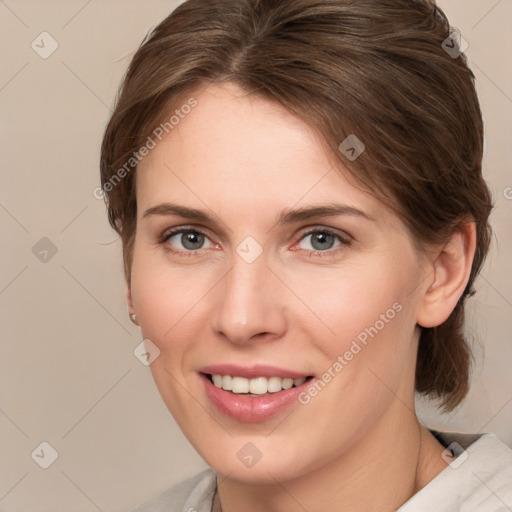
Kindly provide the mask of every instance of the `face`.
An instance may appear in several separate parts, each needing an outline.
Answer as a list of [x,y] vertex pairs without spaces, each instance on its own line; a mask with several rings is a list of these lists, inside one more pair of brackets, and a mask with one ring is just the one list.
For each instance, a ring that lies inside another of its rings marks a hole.
[[161,351],[150,367],[163,400],[194,447],[219,474],[250,482],[282,481],[306,474],[348,456],[370,436],[377,437],[392,414],[398,422],[395,395],[412,405],[417,337],[416,317],[423,289],[424,271],[411,239],[402,222],[379,201],[347,180],[342,165],[336,166],[316,135],[305,123],[274,103],[247,94],[233,85],[211,86],[196,94],[197,105],[145,158],[137,170],[137,228],[134,247],[130,300],[144,334]]

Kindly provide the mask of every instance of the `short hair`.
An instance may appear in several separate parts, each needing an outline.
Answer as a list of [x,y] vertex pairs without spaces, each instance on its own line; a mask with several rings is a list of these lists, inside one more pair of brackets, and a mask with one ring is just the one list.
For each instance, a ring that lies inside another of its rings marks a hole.
[[[476,223],[477,247],[467,287],[447,321],[436,327],[421,329],[416,370],[416,391],[439,400],[444,410],[451,410],[460,403],[469,390],[471,351],[463,332],[465,298],[474,293],[473,284],[490,246],[491,232],[488,220],[492,207],[491,195],[482,175],[483,122],[472,73],[446,17],[434,0],[189,0],[182,3],[146,37],[133,58],[121,86],[113,112],[105,132],[101,152],[101,176],[110,222],[122,239],[126,280],[130,281],[137,211],[135,175],[141,149],[154,131],[184,99],[209,84],[234,83],[246,91],[276,102],[320,133],[323,142],[354,180],[398,213],[419,249],[444,242],[462,222]],[[352,134],[366,146],[357,159],[350,159],[338,148]],[[123,168],[122,180],[114,180]]]

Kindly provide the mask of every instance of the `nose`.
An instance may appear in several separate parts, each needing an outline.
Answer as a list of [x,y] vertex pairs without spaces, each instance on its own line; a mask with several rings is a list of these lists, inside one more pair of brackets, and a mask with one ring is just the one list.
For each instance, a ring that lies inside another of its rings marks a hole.
[[285,334],[287,327],[287,308],[284,299],[285,295],[282,289],[282,284],[268,267],[266,260],[262,255],[254,262],[248,263],[235,254],[232,268],[216,288],[214,312],[211,317],[212,327],[216,334],[222,336],[232,344],[241,345],[258,340],[264,340],[269,341],[278,339]]

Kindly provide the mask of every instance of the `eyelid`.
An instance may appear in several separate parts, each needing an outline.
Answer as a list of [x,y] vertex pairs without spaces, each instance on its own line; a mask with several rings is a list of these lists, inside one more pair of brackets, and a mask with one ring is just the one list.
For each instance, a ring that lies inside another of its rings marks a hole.
[[317,232],[323,233],[327,233],[339,238],[342,242],[347,243],[354,241],[354,238],[350,234],[345,231],[343,231],[325,226],[308,226],[299,236],[299,241],[300,241],[307,236]]
[[177,234],[191,231],[199,233],[203,235],[209,239],[213,243],[214,243],[209,234],[203,229],[197,226],[193,225],[182,225],[171,228],[165,229],[162,233],[158,238],[158,243],[163,243],[173,236]]
[[[299,235],[298,239],[291,247],[292,250],[301,250],[296,248],[304,238],[315,233],[327,233],[337,238],[340,242],[342,246],[348,246],[354,241],[353,237],[345,231],[341,231],[337,229],[320,225],[306,226]],[[196,232],[204,236],[217,248],[222,245],[218,242],[215,242],[205,229],[195,225],[182,225],[164,230],[158,238],[158,243],[164,245],[171,237],[181,233],[190,232]],[[309,253],[322,254],[326,255],[335,253],[338,249],[334,248],[323,251],[317,250],[302,250]],[[200,249],[192,251],[185,251],[177,249],[166,248],[174,253],[185,253],[189,254],[198,253],[205,249]]]
[[[215,242],[209,234],[203,229],[197,226],[191,225],[183,225],[165,229],[159,237],[158,236],[157,244],[162,246],[164,250],[177,256],[184,257],[198,257],[204,254],[203,251],[210,249],[218,249],[222,245],[218,242]],[[187,232],[194,232],[203,235],[213,247],[194,250],[186,250],[175,248],[170,244],[168,242],[171,237]]]
[[[344,231],[342,233],[336,229],[323,226],[311,226],[299,235],[298,241],[294,243],[290,249],[293,251],[300,251],[309,256],[320,257],[333,257],[341,251],[345,250],[351,245],[354,240],[352,236]],[[316,233],[326,233],[335,237],[340,242],[338,246],[325,250],[320,250],[302,249],[297,246],[302,242],[306,237]]]

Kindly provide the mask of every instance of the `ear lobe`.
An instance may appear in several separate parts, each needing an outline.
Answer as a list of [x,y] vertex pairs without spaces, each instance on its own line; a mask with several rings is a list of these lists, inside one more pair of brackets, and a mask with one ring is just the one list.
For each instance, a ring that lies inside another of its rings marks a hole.
[[459,226],[452,234],[446,245],[440,250],[431,265],[432,276],[427,281],[422,300],[418,311],[417,322],[420,326],[428,328],[440,325],[448,318],[457,304],[465,289],[469,279],[476,248],[476,226],[474,222],[467,222]]
[[136,325],[139,325],[136,319],[136,312],[133,303],[132,297],[131,290],[130,286],[127,286],[126,294],[128,309],[129,316],[131,321]]

